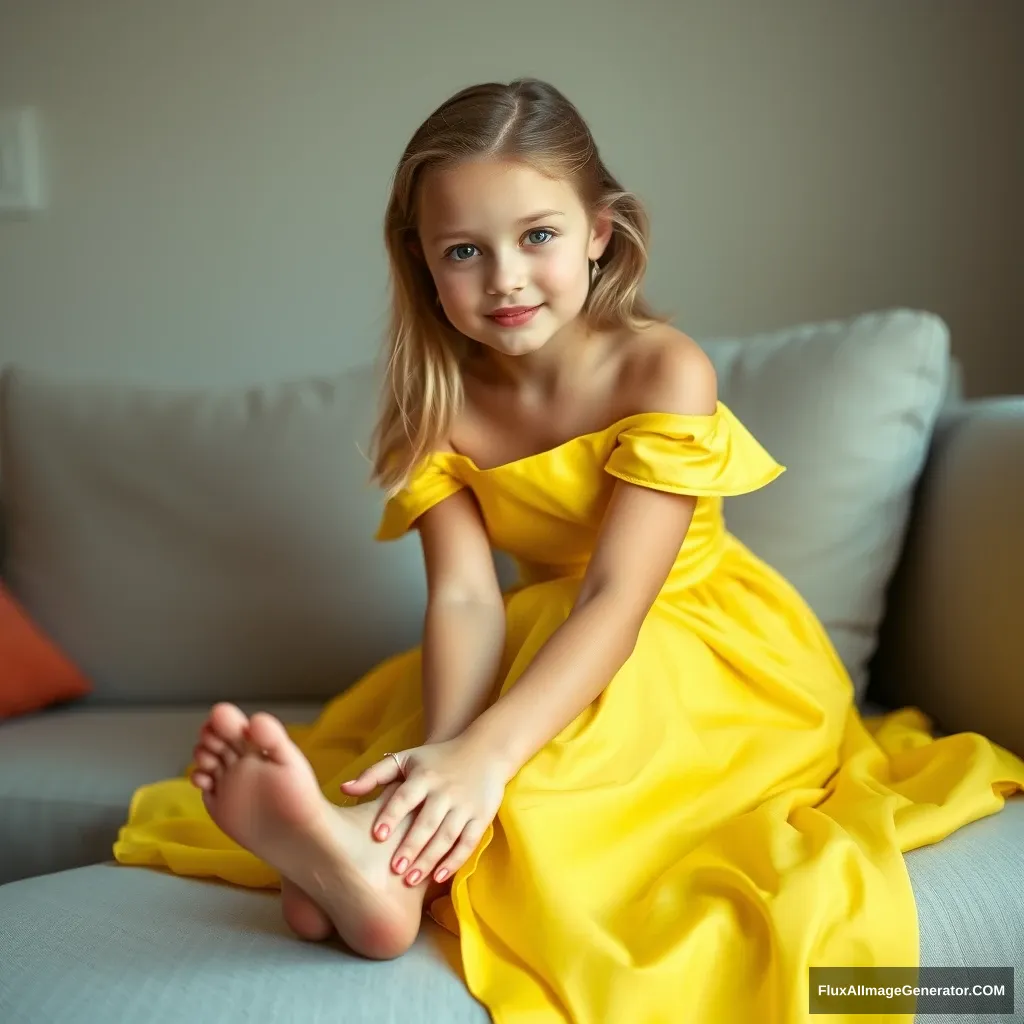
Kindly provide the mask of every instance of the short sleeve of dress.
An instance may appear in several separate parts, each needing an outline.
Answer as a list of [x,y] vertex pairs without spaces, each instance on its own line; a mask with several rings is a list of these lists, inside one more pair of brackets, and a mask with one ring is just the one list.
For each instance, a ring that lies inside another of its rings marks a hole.
[[466,484],[455,474],[454,457],[444,453],[433,453],[422,462],[405,488],[386,502],[376,535],[377,541],[389,541],[398,539],[408,532],[417,519],[432,507],[463,488]]
[[605,466],[606,472],[625,481],[663,491],[698,496],[729,496],[751,492],[768,484],[786,470],[761,445],[725,405],[720,402],[713,414],[687,415],[664,413],[640,414],[624,424]]

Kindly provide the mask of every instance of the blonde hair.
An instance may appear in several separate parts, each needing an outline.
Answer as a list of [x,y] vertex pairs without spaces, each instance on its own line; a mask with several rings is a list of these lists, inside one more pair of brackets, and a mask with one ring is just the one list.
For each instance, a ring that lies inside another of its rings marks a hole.
[[416,130],[401,157],[393,180],[383,228],[391,275],[390,323],[387,336],[385,381],[379,417],[373,437],[373,478],[392,495],[405,487],[420,461],[445,437],[463,401],[460,367],[469,341],[450,324],[439,304],[433,279],[416,246],[418,186],[426,169],[451,166],[471,158],[520,160],[549,175],[572,181],[590,216],[605,210],[612,220],[612,237],[599,263],[601,269],[582,312],[591,330],[636,329],[661,319],[648,306],[639,291],[648,260],[648,218],[639,200],[621,186],[603,163],[589,128],[573,104],[550,84],[532,79],[518,79],[508,84],[485,83],[463,89],[444,102]]

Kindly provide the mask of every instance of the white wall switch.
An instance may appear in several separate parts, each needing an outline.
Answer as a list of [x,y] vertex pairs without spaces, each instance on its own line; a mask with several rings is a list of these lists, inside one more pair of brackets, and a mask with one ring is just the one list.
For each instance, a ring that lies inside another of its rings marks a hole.
[[0,110],[0,214],[29,212],[42,209],[44,201],[38,124],[35,112],[28,108]]

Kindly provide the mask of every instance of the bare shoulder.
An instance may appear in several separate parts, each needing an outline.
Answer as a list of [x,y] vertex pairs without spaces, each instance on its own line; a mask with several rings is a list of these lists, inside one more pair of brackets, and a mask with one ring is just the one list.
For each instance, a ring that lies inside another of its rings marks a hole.
[[717,376],[711,360],[697,342],[684,333],[669,325],[659,324],[631,338],[625,364],[622,384],[629,403],[638,412],[667,412],[683,414],[710,414],[716,411],[718,398]]

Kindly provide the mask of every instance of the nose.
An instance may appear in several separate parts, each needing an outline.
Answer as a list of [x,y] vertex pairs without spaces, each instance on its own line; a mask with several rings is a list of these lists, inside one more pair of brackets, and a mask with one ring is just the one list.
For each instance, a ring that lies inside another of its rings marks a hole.
[[522,290],[525,284],[526,270],[523,255],[517,251],[496,252],[492,258],[488,270],[487,290],[489,294],[500,295],[509,295]]

